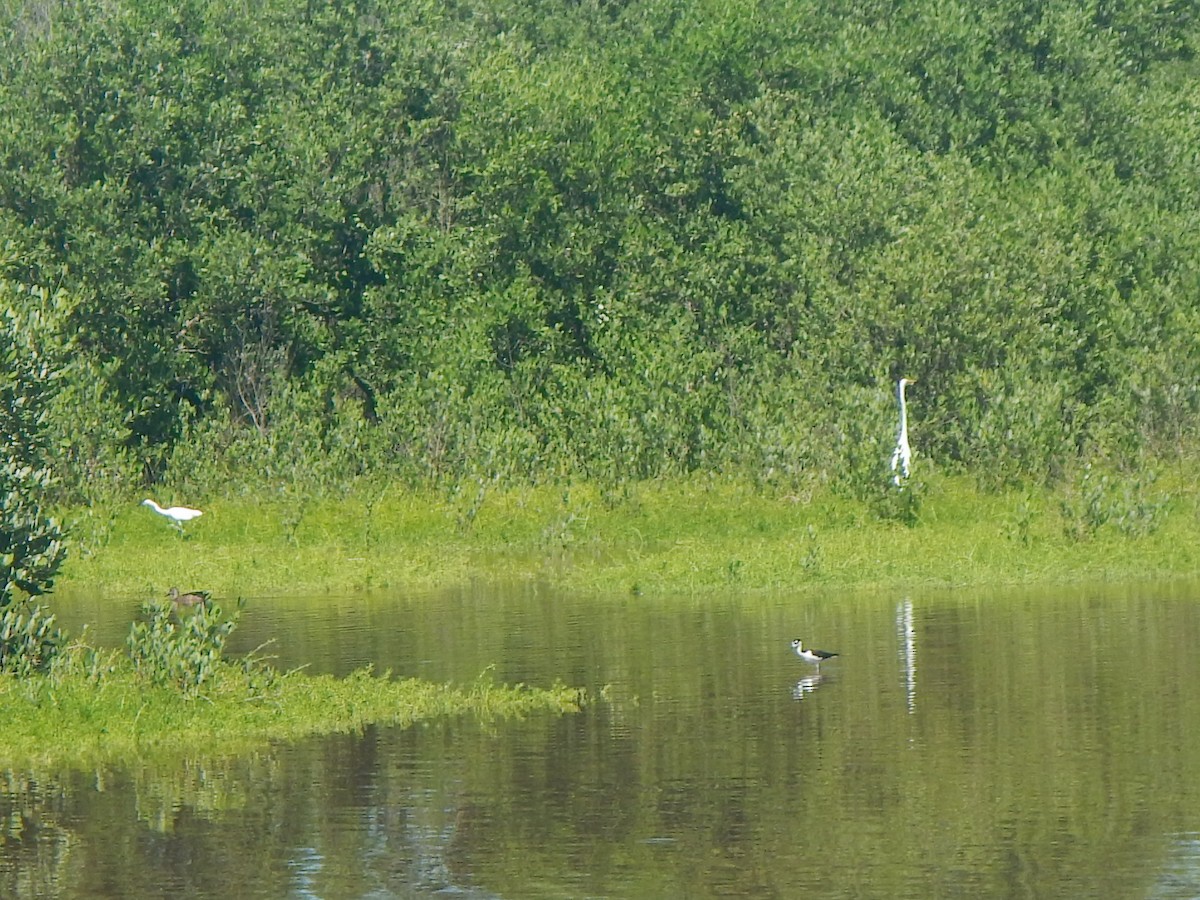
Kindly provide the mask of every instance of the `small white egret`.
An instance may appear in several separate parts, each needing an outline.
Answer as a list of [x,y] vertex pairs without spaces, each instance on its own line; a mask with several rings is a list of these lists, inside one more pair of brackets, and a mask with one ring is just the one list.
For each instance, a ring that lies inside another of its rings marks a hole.
[[153,499],[148,498],[143,501],[142,505],[151,507],[154,511],[172,521],[182,533],[182,523],[197,518],[203,514],[200,510],[180,506],[165,508],[160,507]]
[[803,660],[810,663],[816,664],[819,670],[821,662],[838,656],[838,653],[821,650],[809,649],[804,649],[800,638],[792,640],[791,645],[796,654]]
[[893,472],[893,482],[897,487],[901,486],[903,479],[909,478],[912,454],[908,438],[907,407],[906,408],[905,388],[910,384],[915,383],[917,378],[902,378],[897,383],[897,395],[899,411],[899,423],[897,443],[891,459],[891,468]]
[[206,604],[210,598],[209,592],[205,591],[193,591],[182,593],[175,587],[171,587],[168,593],[168,599],[177,606],[188,607]]

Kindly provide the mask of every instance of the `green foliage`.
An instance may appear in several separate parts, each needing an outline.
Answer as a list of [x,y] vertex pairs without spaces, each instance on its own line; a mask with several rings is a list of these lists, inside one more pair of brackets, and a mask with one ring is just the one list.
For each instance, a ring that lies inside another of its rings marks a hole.
[[149,602],[141,607],[145,621],[133,623],[127,642],[128,652],[135,671],[156,685],[175,687],[186,696],[194,696],[211,686],[221,669],[225,644],[236,625],[237,614],[226,619],[218,606],[205,603],[196,607],[194,612],[180,616],[168,604]]
[[41,595],[50,589],[67,552],[62,533],[55,519],[43,515],[38,499],[48,492],[51,482],[48,471],[19,464],[10,457],[0,461],[0,608],[13,601],[16,589],[30,596]]
[[40,353],[32,336],[37,332],[37,322],[15,310],[9,299],[21,300],[19,293],[0,279],[0,317],[0,442],[5,446],[0,462],[0,609],[13,602],[15,589],[33,597],[51,589],[54,577],[65,558],[66,548],[58,522],[42,513],[54,480],[46,460],[45,431],[46,403],[54,390],[57,373],[51,362]]
[[55,625],[55,615],[49,614],[44,606],[22,604],[7,606],[0,615],[0,672],[9,673],[22,678],[36,674],[45,674],[64,648],[65,636]]
[[891,425],[877,415],[897,373],[919,376],[923,385],[913,442],[932,468],[972,472],[985,487],[1052,483],[1088,454],[1179,453],[1200,439],[1200,161],[1200,104],[1193,89],[1200,20],[1171,4],[915,3],[848,8],[787,0],[597,4],[312,4],[267,0],[250,15],[227,0],[81,2],[58,6],[16,5],[0,15],[0,276],[17,285],[61,284],[72,299],[39,326],[71,359],[50,422],[68,497],[95,505],[88,544],[103,546],[114,501],[140,480],[163,480],[205,494],[265,480],[319,491],[368,472],[413,482],[594,479],[608,486],[685,472],[743,470],[765,480],[832,481],[857,498],[881,489],[876,470],[890,452]]
[[1093,537],[1102,526],[1110,525],[1128,537],[1143,537],[1156,531],[1162,525],[1171,498],[1170,494],[1163,492],[1151,495],[1151,489],[1157,480],[1157,475],[1152,471],[1126,477],[1104,472],[1089,463],[1084,465],[1060,505],[1066,536],[1076,540],[1084,540]]

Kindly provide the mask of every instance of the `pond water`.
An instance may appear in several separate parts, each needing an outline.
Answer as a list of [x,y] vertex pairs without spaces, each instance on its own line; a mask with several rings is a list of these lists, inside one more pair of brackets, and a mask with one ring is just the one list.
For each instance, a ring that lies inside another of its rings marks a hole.
[[[135,762],[86,773],[7,773],[0,783],[0,897],[493,898],[652,897],[947,897],[1200,898],[1200,585],[889,596],[580,599],[528,584],[413,595],[249,601],[237,637],[244,650],[274,636],[279,666],[343,673],[366,664],[439,681],[562,682],[587,687],[594,700],[581,714],[483,726],[467,721],[310,740],[231,760],[210,760],[201,752],[165,765]],[[73,631],[88,621],[93,642],[121,643],[137,604],[63,596],[54,607]],[[841,655],[817,670],[791,653],[794,636]]]

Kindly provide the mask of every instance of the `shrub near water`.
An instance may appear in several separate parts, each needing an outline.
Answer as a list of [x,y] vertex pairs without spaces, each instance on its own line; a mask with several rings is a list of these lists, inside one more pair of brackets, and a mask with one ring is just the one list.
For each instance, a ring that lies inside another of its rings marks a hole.
[[[49,591],[68,551],[58,522],[44,514],[43,501],[56,480],[50,466],[46,435],[48,417],[47,406],[55,393],[58,370],[37,345],[45,327],[36,302],[48,302],[46,292],[17,290],[0,277],[0,445],[4,446],[0,459],[0,609],[8,605],[19,594],[35,596]],[[18,314],[13,306],[34,306]]]
[[7,607],[0,617],[0,671],[23,677],[47,671],[62,649],[65,635],[55,627],[55,617],[42,605],[30,606],[23,604]]
[[186,696],[193,695],[211,681],[222,662],[222,655],[227,639],[236,626],[236,617],[224,619],[219,606],[203,604],[192,614],[178,620],[169,605],[147,602],[141,609],[147,621],[133,623],[127,643],[129,655],[135,672],[149,678],[155,685],[174,686]]

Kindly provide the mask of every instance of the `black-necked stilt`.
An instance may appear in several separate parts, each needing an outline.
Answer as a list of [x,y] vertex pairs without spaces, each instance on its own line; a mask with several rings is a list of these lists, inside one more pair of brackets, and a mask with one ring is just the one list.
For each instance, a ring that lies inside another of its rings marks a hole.
[[177,606],[188,607],[206,604],[210,597],[209,591],[194,591],[182,593],[175,587],[171,587],[168,593],[168,599]]
[[203,513],[199,510],[191,508],[178,506],[166,508],[160,506],[152,499],[146,498],[141,505],[148,506],[161,515],[173,522],[176,527],[182,532],[182,523],[200,517]]
[[791,642],[792,648],[799,657],[807,662],[812,663],[817,665],[819,670],[821,662],[840,655],[838,653],[821,650],[805,649],[803,648],[801,639],[797,638]]

